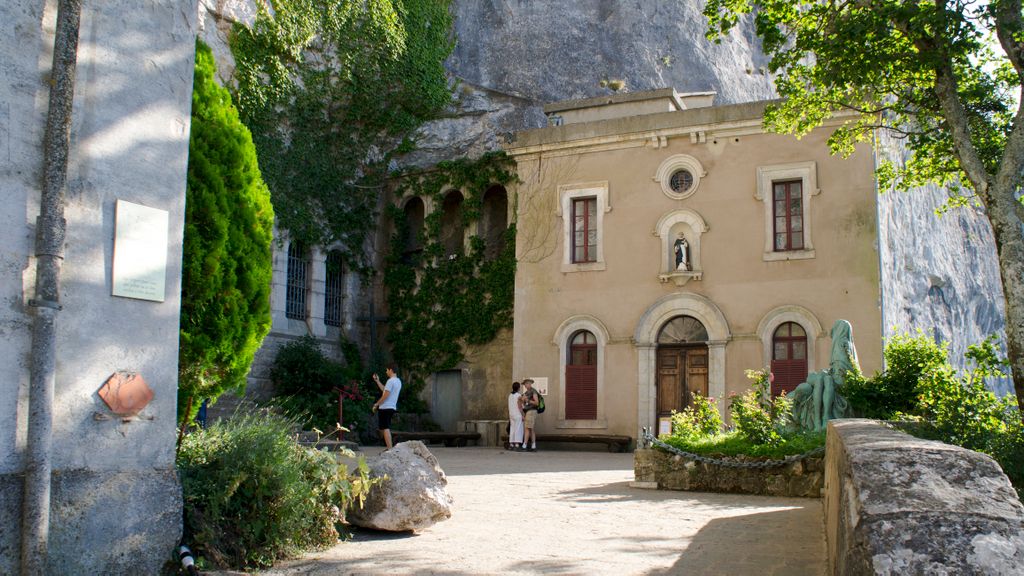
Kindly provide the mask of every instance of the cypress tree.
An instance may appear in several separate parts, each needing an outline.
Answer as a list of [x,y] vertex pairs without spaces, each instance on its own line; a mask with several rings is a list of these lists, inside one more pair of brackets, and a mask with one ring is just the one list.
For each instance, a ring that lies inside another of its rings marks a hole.
[[269,295],[272,271],[271,251],[273,215],[269,192],[261,177],[250,131],[241,123],[228,91],[214,81],[215,65],[211,49],[197,40],[191,120],[190,151],[188,168],[181,300],[178,403],[179,421],[190,417],[186,407],[206,399],[213,400],[229,389],[244,389],[246,376],[256,351],[269,330],[271,322]]

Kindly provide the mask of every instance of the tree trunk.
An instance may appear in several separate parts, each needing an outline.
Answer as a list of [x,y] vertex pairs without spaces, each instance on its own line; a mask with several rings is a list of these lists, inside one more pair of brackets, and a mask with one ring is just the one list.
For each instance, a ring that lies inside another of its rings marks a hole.
[[990,190],[985,207],[992,226],[999,260],[1001,280],[1005,299],[1007,344],[1009,361],[1018,405],[1024,419],[1024,225],[1017,214],[1017,201],[1014,197],[1014,189],[998,181]]

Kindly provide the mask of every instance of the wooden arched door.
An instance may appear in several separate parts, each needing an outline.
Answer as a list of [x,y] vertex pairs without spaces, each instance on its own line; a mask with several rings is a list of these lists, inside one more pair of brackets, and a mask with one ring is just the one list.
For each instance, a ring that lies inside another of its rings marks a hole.
[[708,363],[707,332],[703,325],[693,317],[679,316],[667,322],[659,334],[657,354],[656,418],[667,417],[674,411],[681,411],[691,404],[693,394],[708,395]]

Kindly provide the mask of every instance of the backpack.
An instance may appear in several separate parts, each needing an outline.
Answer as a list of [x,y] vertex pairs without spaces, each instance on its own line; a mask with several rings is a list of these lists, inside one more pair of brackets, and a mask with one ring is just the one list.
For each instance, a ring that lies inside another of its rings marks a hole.
[[537,413],[539,414],[544,412],[546,407],[544,399],[542,395],[538,392],[536,394],[538,399],[538,403],[536,409]]

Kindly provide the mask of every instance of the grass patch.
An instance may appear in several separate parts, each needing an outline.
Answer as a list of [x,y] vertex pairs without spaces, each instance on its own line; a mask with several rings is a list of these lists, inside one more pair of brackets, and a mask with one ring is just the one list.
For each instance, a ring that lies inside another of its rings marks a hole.
[[780,442],[776,445],[759,445],[752,442],[738,431],[732,431],[698,438],[664,437],[662,441],[681,450],[698,454],[717,457],[732,457],[742,455],[750,457],[769,459],[780,459],[787,456],[801,454],[825,445],[825,431],[783,434]]

